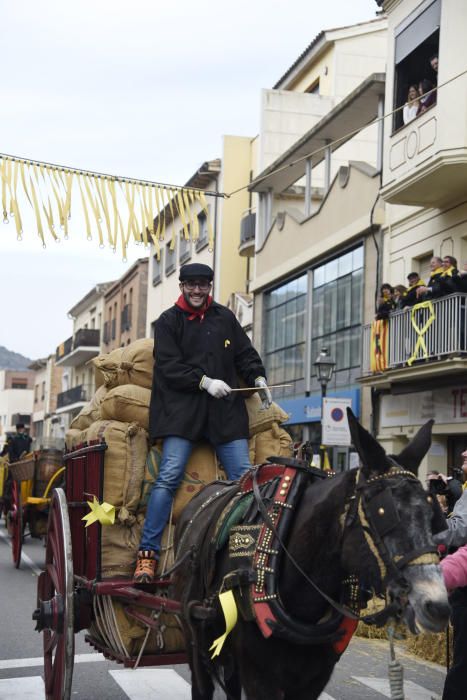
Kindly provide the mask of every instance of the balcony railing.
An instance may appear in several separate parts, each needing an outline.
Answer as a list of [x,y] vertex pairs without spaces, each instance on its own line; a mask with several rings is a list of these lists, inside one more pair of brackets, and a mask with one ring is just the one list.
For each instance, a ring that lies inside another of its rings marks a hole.
[[251,250],[254,250],[256,221],[256,213],[250,209],[247,209],[244,213],[240,222],[240,240],[239,251],[241,255],[249,255]]
[[92,387],[89,385],[79,385],[65,391],[57,394],[57,409],[64,408],[79,403],[84,403],[90,400],[92,396]]
[[57,362],[69,355],[75,350],[81,347],[98,347],[100,342],[100,333],[99,329],[87,329],[83,328],[78,330],[75,335],[69,338],[63,343],[56,348],[56,360]]
[[[409,366],[409,361],[424,360],[429,361],[467,352],[467,294],[453,294],[431,302],[431,308],[418,308],[413,311],[409,308],[392,313],[388,321],[387,336],[387,370]],[[372,374],[371,361],[374,350],[371,343],[371,323],[363,327],[363,346],[362,371],[364,375]]]

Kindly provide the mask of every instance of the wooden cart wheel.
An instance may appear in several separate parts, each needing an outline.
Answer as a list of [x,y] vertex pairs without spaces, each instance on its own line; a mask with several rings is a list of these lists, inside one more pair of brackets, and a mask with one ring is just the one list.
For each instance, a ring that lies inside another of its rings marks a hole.
[[40,575],[38,581],[38,606],[32,617],[37,621],[36,629],[43,632],[45,700],[70,700],[74,658],[74,589],[71,536],[66,498],[63,489],[57,489],[53,492],[50,508],[48,526],[45,565],[45,569]]
[[16,568],[20,567],[23,538],[23,514],[21,498],[21,484],[13,479],[11,491],[11,503],[9,511],[7,513],[7,526],[8,532],[11,538],[13,562]]

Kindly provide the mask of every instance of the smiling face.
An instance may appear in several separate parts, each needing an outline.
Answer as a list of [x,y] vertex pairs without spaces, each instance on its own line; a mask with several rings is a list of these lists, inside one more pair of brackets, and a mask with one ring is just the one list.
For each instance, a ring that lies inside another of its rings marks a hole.
[[435,271],[437,269],[442,266],[442,259],[438,257],[433,257],[430,262],[430,269],[431,271]]
[[180,283],[180,289],[187,304],[195,310],[201,309],[206,304],[211,288],[211,282],[207,279],[199,278],[201,279],[194,279],[186,280]]

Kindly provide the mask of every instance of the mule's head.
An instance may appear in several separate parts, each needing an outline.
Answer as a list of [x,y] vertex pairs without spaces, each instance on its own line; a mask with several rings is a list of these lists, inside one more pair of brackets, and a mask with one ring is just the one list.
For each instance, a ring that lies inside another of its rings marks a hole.
[[431,445],[431,432],[433,421],[426,423],[409,444],[399,455],[387,455],[382,447],[358,422],[352,412],[348,409],[348,419],[353,443],[360,457],[362,466],[357,477],[357,497],[359,518],[365,534],[365,542],[376,561],[382,582],[392,600],[397,602],[411,631],[416,632],[422,628],[436,633],[446,626],[449,616],[449,605],[441,571],[434,553],[435,546],[432,537],[434,530],[443,529],[443,522],[438,505],[424,489],[417,477],[418,466]]

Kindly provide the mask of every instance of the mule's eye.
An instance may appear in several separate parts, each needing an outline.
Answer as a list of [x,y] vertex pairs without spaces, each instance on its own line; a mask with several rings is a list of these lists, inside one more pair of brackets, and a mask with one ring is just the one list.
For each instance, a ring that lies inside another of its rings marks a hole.
[[378,514],[382,516],[385,512],[384,508],[380,507],[378,510]]
[[431,496],[427,496],[427,502],[430,504],[432,504],[433,500],[432,502],[432,498]]

